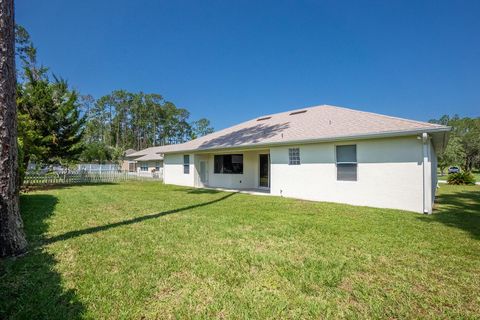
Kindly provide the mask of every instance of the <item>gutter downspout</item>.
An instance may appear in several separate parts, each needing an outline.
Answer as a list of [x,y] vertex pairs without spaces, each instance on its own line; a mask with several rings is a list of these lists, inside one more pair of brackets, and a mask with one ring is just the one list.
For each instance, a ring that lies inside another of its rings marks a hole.
[[432,209],[431,196],[432,190],[431,186],[432,182],[431,173],[431,165],[429,161],[430,155],[430,142],[429,135],[424,132],[421,137],[422,140],[423,158],[422,164],[423,168],[423,214],[432,214]]

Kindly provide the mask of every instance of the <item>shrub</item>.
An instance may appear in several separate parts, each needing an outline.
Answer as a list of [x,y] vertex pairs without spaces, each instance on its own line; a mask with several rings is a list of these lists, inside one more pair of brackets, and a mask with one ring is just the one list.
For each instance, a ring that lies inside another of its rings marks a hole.
[[465,171],[463,172],[449,174],[447,180],[448,184],[457,185],[470,185],[475,184],[475,178],[472,174],[471,172]]

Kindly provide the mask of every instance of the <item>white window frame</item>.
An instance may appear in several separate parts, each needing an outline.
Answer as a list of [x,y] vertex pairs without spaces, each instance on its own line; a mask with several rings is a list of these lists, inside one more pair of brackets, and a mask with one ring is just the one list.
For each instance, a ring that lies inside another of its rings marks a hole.
[[[227,153],[223,154],[214,154],[213,157],[213,167],[214,165],[213,173],[216,175],[226,175],[224,174],[230,175],[228,174],[237,175],[243,175],[245,171],[244,170],[244,161],[245,157],[243,153]],[[237,163],[241,163],[242,167],[240,172],[224,172],[222,169],[220,172],[216,171],[216,158],[221,156],[222,158],[222,163],[223,161],[225,156],[232,156],[232,164]],[[241,162],[233,162],[233,156],[241,156]]]
[[[183,157],[183,173],[186,174],[190,174],[190,155],[188,154],[184,154]],[[189,161],[186,161],[187,160]]]
[[[352,143],[347,143],[343,144],[338,144],[334,145],[334,150],[336,169],[336,181],[343,182],[358,182],[359,178],[358,161],[358,144]],[[343,146],[355,146],[355,156],[356,160],[355,162],[349,161],[351,162],[341,162],[337,161],[337,148]],[[356,175],[355,180],[350,180],[338,179],[338,165],[355,165],[356,167]]]
[[148,167],[149,169],[148,162],[141,162],[140,167],[140,171],[143,172],[148,172]]
[[[300,148],[298,147],[290,147],[292,148],[288,148],[288,164],[291,165],[300,165],[301,163],[301,159]],[[298,159],[293,159],[294,156],[298,157]],[[296,154],[298,155],[294,155],[294,152],[298,153]]]

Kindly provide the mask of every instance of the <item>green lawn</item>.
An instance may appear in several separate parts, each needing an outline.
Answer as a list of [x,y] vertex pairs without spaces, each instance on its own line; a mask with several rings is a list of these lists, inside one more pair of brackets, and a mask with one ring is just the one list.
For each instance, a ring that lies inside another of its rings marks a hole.
[[30,251],[25,257],[0,261],[0,318],[37,319],[78,319],[232,318],[236,319],[325,318],[480,318],[480,186],[465,187],[441,185],[439,205],[434,215],[428,216],[401,211],[302,201],[275,197],[257,196],[166,186],[156,182],[131,182],[127,183],[68,187],[29,193],[21,197],[21,207],[30,244]]

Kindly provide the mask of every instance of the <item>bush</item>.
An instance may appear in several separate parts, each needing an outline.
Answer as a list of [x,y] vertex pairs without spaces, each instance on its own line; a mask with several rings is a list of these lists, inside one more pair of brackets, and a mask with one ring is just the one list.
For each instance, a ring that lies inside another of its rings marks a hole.
[[461,172],[457,173],[449,174],[447,180],[448,184],[457,185],[471,185],[476,183],[475,178],[472,174],[471,172],[465,171],[466,172]]

